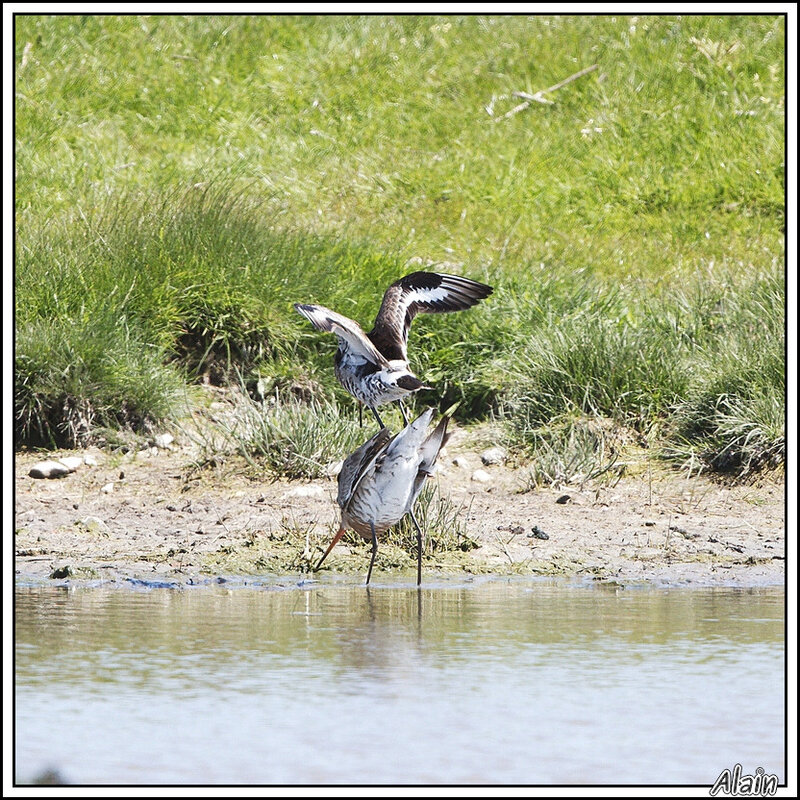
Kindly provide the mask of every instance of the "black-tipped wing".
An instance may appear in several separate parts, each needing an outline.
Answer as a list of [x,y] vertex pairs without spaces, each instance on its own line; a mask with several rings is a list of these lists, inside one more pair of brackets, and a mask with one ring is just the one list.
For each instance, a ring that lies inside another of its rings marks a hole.
[[356,322],[325,307],[317,305],[299,304],[294,304],[294,308],[303,316],[311,322],[315,329],[333,333],[355,353],[368,361],[381,367],[387,366],[386,360],[373,343]]
[[419,271],[406,276],[391,285],[385,294],[372,331],[367,335],[372,343],[388,360],[407,359],[407,339],[412,320],[420,312],[436,313],[461,311],[469,308],[492,293],[492,287],[464,277],[430,272]]
[[338,476],[338,488],[337,503],[343,509],[347,506],[359,481],[368,467],[385,448],[393,437],[389,429],[385,427],[379,430],[374,436],[362,445],[349,456],[345,460]]

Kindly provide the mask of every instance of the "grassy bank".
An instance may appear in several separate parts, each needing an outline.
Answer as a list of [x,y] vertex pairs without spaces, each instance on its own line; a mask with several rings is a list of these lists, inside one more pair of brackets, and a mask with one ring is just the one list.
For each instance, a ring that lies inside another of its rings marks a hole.
[[[181,414],[198,379],[223,382],[243,376],[254,397],[306,403],[312,394],[353,414],[329,367],[336,340],[315,333],[292,309],[293,301],[322,302],[368,325],[386,285],[421,262],[488,281],[497,288],[491,300],[466,314],[417,318],[412,331],[412,363],[437,391],[419,396],[419,404],[454,405],[462,422],[499,416],[512,446],[534,455],[577,420],[611,418],[671,456],[737,472],[783,461],[784,22],[780,17],[57,17],[23,16],[16,18],[17,277],[16,428],[20,443],[86,442],[102,427],[147,427]],[[513,92],[542,90],[595,63],[598,69],[517,112]]]

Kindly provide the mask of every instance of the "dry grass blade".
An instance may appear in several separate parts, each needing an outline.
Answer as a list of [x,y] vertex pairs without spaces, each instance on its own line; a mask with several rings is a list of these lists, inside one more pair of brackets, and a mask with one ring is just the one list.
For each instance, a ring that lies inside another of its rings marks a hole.
[[596,70],[599,66],[595,64],[575,73],[554,85],[546,89],[540,90],[532,94],[520,91],[513,92],[514,96],[525,99],[526,102],[519,104],[502,116],[495,119],[492,121],[497,122],[510,117],[528,108],[531,102],[535,102],[552,105],[554,102],[544,97],[545,94],[554,92],[583,76]]

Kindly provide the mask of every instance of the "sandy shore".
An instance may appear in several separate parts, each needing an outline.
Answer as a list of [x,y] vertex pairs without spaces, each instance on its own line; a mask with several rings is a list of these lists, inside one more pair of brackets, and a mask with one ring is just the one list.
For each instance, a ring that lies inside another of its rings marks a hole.
[[[178,444],[115,456],[99,450],[87,451],[97,461],[59,479],[34,479],[27,474],[37,460],[84,453],[16,454],[15,545],[17,579],[22,581],[117,582],[124,586],[140,580],[180,585],[240,575],[309,578],[308,565],[316,562],[338,523],[335,478],[303,483],[258,478],[242,461],[229,460],[220,466],[192,469],[190,449]],[[758,485],[726,485],[664,469],[605,485],[524,491],[526,470],[484,465],[464,436],[440,458],[439,493],[461,509],[460,516],[477,547],[467,552],[441,552],[425,559],[422,582],[444,575],[475,573],[568,576],[624,584],[642,582],[668,586],[771,585],[784,583],[785,508],[783,483],[765,481]],[[368,547],[353,540],[337,545],[320,574],[342,573],[360,583],[368,565]],[[393,575],[412,575],[413,555],[382,546],[373,581]],[[490,474],[487,484],[471,480],[478,467]],[[453,464],[455,454],[466,460],[464,467]]]

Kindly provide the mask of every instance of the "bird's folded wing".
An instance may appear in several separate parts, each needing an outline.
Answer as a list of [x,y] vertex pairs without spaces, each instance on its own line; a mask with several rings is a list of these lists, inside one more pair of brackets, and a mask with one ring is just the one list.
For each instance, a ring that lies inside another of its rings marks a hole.
[[349,502],[357,484],[369,466],[384,449],[392,437],[390,430],[384,426],[373,437],[362,445],[349,456],[345,460],[338,476],[338,490],[337,503],[341,508],[345,508]]

